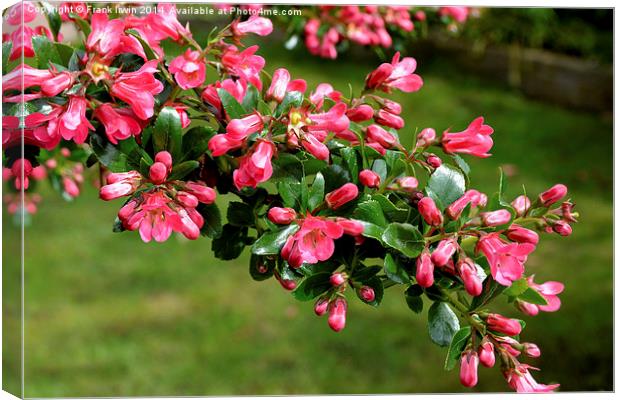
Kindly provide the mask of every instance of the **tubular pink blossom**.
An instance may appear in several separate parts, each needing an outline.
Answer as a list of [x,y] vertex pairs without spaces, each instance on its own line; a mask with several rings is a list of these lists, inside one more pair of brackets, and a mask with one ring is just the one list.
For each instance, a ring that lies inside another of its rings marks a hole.
[[567,187],[562,184],[557,184],[552,187],[546,191],[540,194],[538,198],[540,202],[546,207],[550,207],[549,206],[565,197],[567,193]]
[[344,230],[340,225],[333,221],[318,217],[314,217],[309,215],[302,220],[300,228],[295,234],[289,237],[281,251],[282,257],[286,260],[292,268],[299,268],[303,263],[312,264],[329,259],[333,254],[335,247],[334,240],[339,238],[344,234]]
[[249,33],[253,33],[262,36],[266,36],[270,34],[273,30],[273,26],[272,22],[268,18],[260,17],[256,15],[252,15],[247,21],[241,22],[237,20],[232,23],[231,28],[232,31],[235,36],[241,36],[245,35]]
[[208,147],[214,157],[220,156],[227,153],[229,151],[241,147],[243,144],[243,140],[236,140],[232,139],[229,135],[225,134],[216,134],[209,140]]
[[54,77],[50,79],[40,82],[41,90],[43,94],[48,97],[52,97],[57,95],[72,86],[74,79],[72,74],[64,70]]
[[431,256],[431,260],[435,266],[443,266],[447,265],[451,258],[454,254],[458,248],[458,246],[455,240],[450,238],[451,239],[445,239],[440,241],[436,248],[433,252]]
[[339,188],[329,193],[325,196],[325,200],[329,208],[335,210],[343,206],[358,197],[359,192],[356,185],[352,183],[347,183]]
[[446,212],[450,217],[451,219],[455,220],[459,218],[462,212],[466,207],[467,205],[471,203],[472,207],[477,207],[480,203],[481,197],[481,193],[475,190],[471,189],[463,194],[460,198],[456,200],[446,208]]
[[378,188],[380,184],[380,179],[379,175],[371,170],[365,169],[366,170],[362,170],[359,174],[359,180],[361,184],[367,187],[372,188]]
[[518,393],[544,393],[551,392],[560,386],[558,384],[547,385],[536,382],[530,373],[528,369],[536,369],[526,364],[517,364],[514,368],[507,370],[504,374],[509,385]]
[[205,185],[204,183],[200,182],[189,181],[185,183],[185,191],[190,193],[197,197],[199,201],[205,204],[212,204],[215,200],[216,194],[214,189]]
[[373,108],[369,105],[365,104],[361,104],[361,105],[351,108],[347,110],[346,114],[349,119],[354,122],[360,122],[369,120],[373,117],[374,113]]
[[496,226],[503,225],[507,223],[511,220],[512,216],[509,211],[504,209],[482,213],[481,214],[482,221],[485,226]]
[[467,258],[458,261],[456,267],[457,270],[463,281],[466,290],[468,294],[475,297],[480,295],[482,291],[482,283],[480,277],[478,276],[476,267],[471,259]]
[[380,125],[385,126],[398,130],[403,128],[405,124],[403,119],[399,116],[383,109],[379,110],[375,116],[375,122]]
[[267,100],[275,99],[277,102],[281,102],[286,94],[288,85],[290,81],[290,74],[287,69],[283,68],[279,68],[274,71],[270,87],[268,89],[264,98]]
[[506,233],[507,238],[513,241],[520,243],[529,243],[533,245],[538,245],[539,237],[537,233],[533,231],[520,226],[513,223],[509,228]]
[[437,207],[433,199],[429,197],[423,197],[418,203],[418,209],[421,215],[427,224],[434,226],[438,226],[442,225],[443,221],[443,216],[441,212]]
[[478,354],[472,350],[468,350],[462,354],[461,358],[460,369],[460,380],[462,385],[466,387],[473,387],[477,385],[478,379],[477,370],[479,361]]
[[407,192],[412,192],[416,189],[417,189],[419,183],[417,179],[414,177],[410,176],[406,176],[406,177],[397,178],[396,180],[396,184],[398,188]]
[[489,313],[487,319],[487,323],[488,329],[510,336],[515,336],[520,334],[522,328],[518,320],[514,319],[507,318],[499,314]]
[[524,265],[530,253],[535,250],[535,245],[528,243],[506,243],[501,240],[497,233],[491,233],[480,238],[477,247],[477,251],[482,251],[487,259],[491,268],[491,273],[494,279],[500,284],[504,286],[510,286],[512,282],[521,278],[524,271]]
[[431,260],[431,256],[428,251],[424,251],[418,258],[416,262],[416,275],[415,275],[417,283],[422,287],[427,288],[433,285],[434,281],[434,266]]
[[145,63],[138,71],[126,73],[121,73],[115,79],[111,91],[111,95],[124,101],[129,104],[137,117],[143,120],[150,118],[153,114],[154,104],[154,96],[163,91],[163,84],[156,79],[153,74],[157,72],[157,60],[152,60]]
[[86,49],[90,51],[97,51],[100,55],[105,55],[111,52],[120,43],[120,37],[123,33],[125,27],[124,22],[120,19],[109,20],[107,13],[103,12],[93,13],[91,20],[91,32],[88,37],[86,43]]
[[104,126],[106,134],[111,143],[117,144],[119,140],[124,140],[130,137],[139,135],[142,129],[139,123],[133,117],[119,113],[118,110],[113,107],[111,103],[104,103],[97,108],[94,113],[93,116],[101,122]]
[[268,219],[272,222],[276,224],[287,225],[294,221],[296,219],[297,215],[296,211],[292,208],[272,207],[268,213]]
[[340,297],[330,303],[328,313],[329,311],[328,323],[331,329],[338,332],[344,329],[346,322],[347,303],[345,299]]
[[206,65],[203,57],[199,51],[193,51],[188,48],[184,54],[173,59],[169,65],[169,71],[174,74],[175,79],[181,88],[185,90],[198,87],[203,84],[206,74]]
[[467,154],[483,158],[491,156],[488,152],[493,145],[493,141],[491,137],[493,130],[489,125],[485,125],[483,117],[478,117],[470,124],[466,130],[459,132],[452,133],[447,131],[443,133],[442,141],[444,149],[447,153],[460,153]]
[[253,54],[259,49],[257,45],[246,48],[240,52],[233,46],[229,47],[224,53],[221,60],[223,65],[232,75],[236,75],[241,77],[261,91],[262,88],[262,82],[260,79],[260,72],[263,68],[265,64],[264,58]]
[[546,312],[555,312],[560,308],[561,302],[558,296],[564,289],[564,285],[562,283],[554,281],[549,281],[542,284],[535,284],[533,275],[527,278],[529,286],[540,294],[547,301],[547,305],[531,305],[527,303],[522,307],[527,308],[534,306],[538,310]]
[[531,206],[531,202],[529,198],[525,195],[519,195],[511,204],[514,209],[515,209],[517,216],[524,217]]
[[227,127],[227,135],[233,140],[237,141],[246,139],[250,135],[254,133],[259,132],[263,129],[263,119],[261,115],[257,112],[240,119],[235,119],[231,120]]
[[65,112],[61,115],[57,121],[51,121],[48,127],[48,132],[52,132],[56,131],[60,135],[66,140],[73,140],[78,144],[84,143],[88,135],[89,130],[94,130],[94,128],[86,117],[86,111],[88,104],[87,100],[83,97],[75,96],[70,96],[69,103]]
[[264,140],[259,140],[253,147],[252,151],[242,157],[238,169],[233,172],[233,180],[236,187],[240,190],[244,187],[251,187],[255,188],[259,183],[267,181],[271,177],[273,170],[271,160],[276,149],[274,144]]
[[482,344],[480,346],[479,351],[479,355],[480,363],[484,366],[488,368],[492,368],[495,364],[495,358],[494,347],[493,343],[487,340],[483,340]]
[[10,42],[12,42],[12,47],[9,56],[9,60],[11,61],[20,59],[22,56],[26,58],[34,57],[35,55],[34,49],[32,43],[32,39],[35,34],[34,30],[27,25],[24,25],[12,32],[10,36]]
[[525,355],[532,358],[536,358],[540,357],[541,353],[540,349],[539,348],[536,344],[532,343],[523,343],[523,351]]
[[316,158],[321,160],[328,161],[330,155],[329,148],[312,134],[306,134],[302,139],[301,143],[305,150],[312,154]]
[[388,149],[394,146],[397,142],[396,137],[381,127],[373,124],[368,126],[366,130],[368,138],[378,143],[382,146]]
[[308,116],[312,123],[313,124],[308,126],[309,131],[317,131],[340,132],[349,128],[350,121],[349,120],[345,113],[347,109],[346,104],[342,103],[338,103],[331,108],[328,112],[316,114],[309,114]]
[[364,226],[361,222],[354,220],[343,218],[336,218],[335,222],[342,227],[345,234],[356,237],[360,235],[364,232]]
[[35,5],[31,2],[23,2],[14,5],[10,7],[6,14],[5,18],[7,23],[11,25],[20,25],[22,22],[27,23],[32,21],[36,18],[37,14]]

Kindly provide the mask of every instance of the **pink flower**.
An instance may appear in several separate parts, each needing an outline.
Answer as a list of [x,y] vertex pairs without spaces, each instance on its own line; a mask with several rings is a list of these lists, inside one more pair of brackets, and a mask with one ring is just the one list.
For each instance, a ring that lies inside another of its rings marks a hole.
[[330,282],[333,286],[337,287],[343,285],[346,281],[346,276],[342,273],[333,273],[330,277]]
[[440,226],[443,222],[443,216],[441,212],[437,207],[433,199],[429,197],[423,197],[418,203],[418,209],[421,215],[427,224],[434,226]]
[[376,296],[373,288],[368,286],[362,286],[359,290],[359,294],[362,299],[366,302],[370,302],[374,301]]
[[106,12],[93,13],[91,20],[91,32],[88,37],[86,43],[86,49],[89,51],[96,51],[103,56],[104,56],[111,52],[117,47],[120,42],[120,37],[123,33],[125,28],[124,22],[120,19],[109,20]]
[[252,151],[241,158],[239,168],[233,172],[233,180],[236,187],[240,190],[244,187],[251,187],[255,188],[259,183],[267,181],[271,176],[273,171],[271,161],[276,149],[273,143],[263,140],[259,140],[254,146]]
[[13,61],[21,58],[22,56],[26,58],[33,57],[35,56],[34,49],[32,43],[32,38],[34,35],[33,29],[26,25],[22,25],[21,29],[17,29],[11,33],[10,40],[12,42],[12,46],[11,51],[9,55],[9,60]]
[[168,37],[175,41],[179,40],[183,37],[191,37],[191,34],[188,29],[182,26],[177,19],[177,14],[176,5],[168,3],[166,4],[157,4],[157,12],[154,12],[147,15],[145,22],[151,27],[152,33],[158,40],[164,39]]
[[463,281],[465,289],[469,295],[474,296],[474,297],[480,295],[482,291],[482,283],[480,278],[477,273],[477,269],[472,260],[468,258],[458,260],[456,268]]
[[344,329],[346,322],[347,303],[345,299],[341,297],[339,297],[333,301],[329,305],[329,310],[328,323],[331,329],[338,332]]
[[354,220],[343,218],[338,218],[334,221],[343,228],[345,234],[356,237],[359,237],[364,231],[364,226],[361,222]]
[[462,153],[484,158],[491,156],[488,152],[493,145],[493,141],[491,137],[493,130],[489,125],[485,125],[483,117],[478,117],[470,124],[466,130],[452,133],[447,131],[444,132],[442,139],[444,150],[448,153]]
[[69,177],[65,176],[64,178],[63,176],[63,187],[64,191],[69,197],[74,198],[78,196],[79,196],[80,190],[78,185],[75,180],[74,180]]
[[523,343],[523,350],[526,356],[530,357],[531,358],[536,358],[540,357],[541,353],[540,349],[539,348],[536,344],[532,343]]
[[413,92],[418,90],[422,87],[423,83],[422,79],[419,75],[413,74],[417,65],[415,59],[410,57],[406,57],[399,61],[401,54],[397,52],[393,58],[391,64],[383,63],[374,71],[369,74],[366,79],[366,87],[370,89],[378,89],[388,93],[394,88],[398,89],[404,92]]
[[154,162],[149,169],[149,178],[151,182],[157,185],[165,182],[168,174],[168,170],[165,164],[161,162]]
[[458,248],[458,245],[454,239],[450,238],[440,241],[436,248],[433,252],[431,256],[432,263],[436,266],[443,266],[447,265]]
[[548,207],[554,203],[566,196],[567,192],[567,187],[562,184],[557,184],[552,187],[546,191],[540,194],[538,198],[540,202],[546,207]]
[[43,70],[34,68],[26,64],[21,64],[12,71],[2,77],[2,88],[3,92],[10,90],[22,90],[22,84],[24,89],[34,86],[39,86],[53,78],[53,74],[48,70]]
[[536,382],[530,373],[528,369],[536,369],[526,364],[517,364],[514,368],[507,370],[504,374],[509,385],[516,391],[520,393],[542,393],[551,392],[560,386],[558,384],[547,385]]
[[509,211],[504,209],[482,213],[480,215],[482,219],[483,226],[496,226],[503,225],[507,223],[511,220],[512,216]]
[[262,83],[260,77],[260,72],[263,68],[265,64],[264,58],[253,54],[259,49],[257,45],[251,46],[240,52],[233,46],[229,47],[225,52],[221,59],[224,67],[232,74],[240,77],[246,80],[260,90],[262,89]]
[[361,105],[348,109],[346,114],[350,121],[359,122],[370,120],[373,116],[374,112],[373,108],[369,105],[365,104],[361,104]]
[[431,154],[427,157],[426,161],[430,166],[434,168],[438,168],[442,165],[443,161],[437,156],[433,154]]
[[181,88],[185,90],[198,87],[203,84],[206,74],[206,65],[204,59],[199,51],[193,51],[188,48],[183,55],[177,57],[172,60],[169,65],[169,71],[174,74],[175,79]]
[[537,233],[533,231],[520,226],[513,223],[509,228],[506,233],[507,238],[513,241],[520,243],[529,243],[533,245],[538,245],[539,237]]
[[343,228],[335,222],[330,220],[318,217],[314,217],[309,215],[301,221],[301,227],[296,233],[288,238],[281,252],[282,257],[286,260],[292,268],[299,268],[303,263],[312,264],[329,259],[333,254],[335,246],[334,240],[340,238],[344,233]]
[[409,176],[405,176],[407,177],[401,177],[396,179],[395,184],[396,182],[396,187],[406,192],[413,193],[417,188],[419,183],[417,179],[415,177]]
[[483,199],[480,192],[470,189],[465,192],[460,198],[456,200],[446,208],[446,212],[451,218],[455,220],[459,218],[461,214],[467,205],[471,203],[472,207],[476,207],[481,204]]
[[83,97],[75,96],[70,96],[68,105],[65,112],[55,121],[54,120],[50,121],[48,128],[48,132],[56,132],[66,140],[73,140],[79,144],[84,143],[88,135],[89,130],[95,130],[94,128],[86,117],[86,110],[89,102]]
[[308,116],[313,124],[308,126],[308,131],[316,131],[339,132],[348,129],[350,122],[346,114],[347,106],[343,103],[338,103],[331,108],[328,112],[316,114],[309,114]]
[[335,210],[343,206],[358,197],[359,191],[356,185],[352,183],[347,183],[339,188],[329,193],[325,196],[325,200],[329,208]]
[[185,185],[185,191],[186,191],[196,196],[199,201],[206,204],[211,204],[215,201],[216,193],[214,189],[205,185],[204,183],[200,182],[188,181]]
[[111,143],[117,144],[119,140],[124,140],[132,136],[138,136],[142,129],[139,123],[131,116],[121,112],[120,109],[115,109],[111,103],[104,103],[96,109],[93,115],[97,119],[104,125],[106,134]]
[[487,319],[487,325],[488,329],[510,336],[514,336],[519,335],[522,329],[521,325],[518,320],[505,317],[499,314],[489,313]]
[[232,23],[231,28],[232,31],[235,36],[243,36],[249,33],[253,33],[261,36],[265,36],[269,35],[273,31],[273,27],[272,23],[269,19],[255,15],[252,15],[248,20],[244,22],[240,22],[236,20]]
[[32,2],[23,2],[14,5],[10,7],[5,16],[7,22],[11,25],[20,25],[22,22],[22,18],[24,23],[30,22],[36,18],[37,12],[35,6]]
[[315,105],[315,109],[322,109],[324,102],[325,98],[328,98],[332,100],[337,103],[341,102],[342,95],[339,91],[335,91],[333,87],[328,83],[320,83],[316,88],[316,90],[310,94],[310,102]]
[[365,169],[366,170],[362,170],[359,174],[359,180],[361,184],[367,187],[372,188],[378,188],[380,184],[380,179],[379,175],[371,170]]
[[460,380],[462,385],[466,387],[473,387],[477,384],[478,380],[477,370],[479,361],[478,355],[474,350],[469,350],[464,352],[461,356],[460,371]]
[[493,343],[485,339],[480,346],[479,351],[479,355],[480,363],[484,366],[488,368],[492,368],[495,364],[495,358],[494,347]]
[[157,71],[157,60],[152,60],[145,63],[138,71],[126,73],[121,73],[116,77],[112,86],[111,95],[124,101],[129,104],[137,117],[143,120],[150,118],[154,112],[154,96],[163,91],[163,84],[153,76]]
[[553,222],[553,231],[561,235],[562,236],[568,236],[572,234],[572,228],[568,222],[561,220]]
[[394,146],[398,142],[395,136],[387,131],[381,127],[373,124],[374,125],[369,125],[366,129],[367,137],[371,140],[378,143],[385,148],[389,149]]
[[304,79],[290,80],[290,73],[284,68],[275,69],[272,79],[271,84],[266,93],[265,98],[267,100],[273,99],[281,103],[287,92],[296,91],[303,93],[306,91],[307,85]]
[[462,23],[466,21],[469,13],[469,7],[456,7],[450,6],[452,7],[440,7],[439,12],[439,16],[449,16],[453,18],[457,23]]
[[52,97],[57,95],[72,86],[74,81],[74,78],[72,74],[66,71],[62,71],[52,78],[44,81],[40,83],[41,88],[41,92],[48,97]]
[[100,188],[100,198],[105,201],[111,200],[131,194],[135,191],[141,182],[141,174],[137,171],[130,171],[125,173],[109,173],[106,179],[107,184]]
[[261,115],[257,112],[240,119],[234,119],[230,121],[226,128],[226,133],[229,138],[235,141],[241,141],[246,139],[250,135],[254,133],[259,132],[263,129],[263,120]]
[[324,298],[321,298],[316,301],[314,308],[314,311],[317,316],[321,316],[325,314],[327,311],[329,304],[329,300]]
[[296,219],[297,214],[295,210],[291,208],[273,207],[268,211],[268,217],[270,221],[277,224],[288,225]]
[[434,266],[431,260],[431,256],[429,252],[425,250],[418,258],[416,262],[416,275],[415,275],[417,283],[422,287],[427,288],[433,285],[434,281]]
[[398,130],[403,128],[405,124],[403,119],[399,116],[395,114],[389,112],[383,109],[380,109],[375,116],[375,122],[381,125],[389,127]]
[[535,250],[535,245],[528,243],[506,243],[501,240],[497,233],[491,233],[480,238],[476,249],[483,252],[488,261],[491,268],[491,273],[494,279],[500,284],[506,286],[510,286],[513,281],[520,279],[524,271],[524,265],[530,253]]
[[564,289],[564,285],[562,283],[554,281],[549,281],[542,284],[536,284],[534,281],[534,275],[527,278],[529,286],[540,294],[546,301],[548,305],[536,305],[529,303],[526,304],[536,307],[536,312],[532,309],[529,315],[536,315],[538,311],[551,312],[557,311],[561,305],[561,301],[558,296]]
[[312,134],[305,134],[302,139],[301,143],[304,148],[311,154],[316,158],[321,160],[328,161],[330,154],[329,148]]
[[517,216],[521,217],[525,215],[531,206],[531,202],[529,198],[525,195],[519,195],[511,204],[514,209],[515,209]]

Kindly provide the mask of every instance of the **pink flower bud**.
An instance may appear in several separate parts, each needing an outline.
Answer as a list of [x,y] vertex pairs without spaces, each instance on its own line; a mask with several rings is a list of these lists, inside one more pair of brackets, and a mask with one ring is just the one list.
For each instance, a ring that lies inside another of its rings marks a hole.
[[47,176],[47,172],[43,166],[39,165],[39,166],[33,168],[31,174],[32,178],[36,180],[43,180]]
[[474,297],[480,295],[482,291],[482,283],[480,277],[478,276],[476,267],[471,259],[466,258],[458,261],[457,266],[457,270],[463,281],[467,293]]
[[425,128],[419,134],[418,133],[416,146],[419,147],[427,147],[433,143],[436,139],[436,133],[434,129],[432,128]]
[[42,82],[40,86],[43,93],[46,97],[53,97],[57,95],[66,89],[68,89],[73,83],[73,77],[71,73],[65,71],[48,80]]
[[367,187],[372,188],[378,188],[380,184],[380,179],[379,175],[372,171],[367,169],[363,170],[359,173],[359,179],[361,184]]
[[512,224],[507,231],[506,235],[509,239],[519,243],[529,243],[534,245],[538,245],[539,237],[537,233],[533,231],[520,226],[515,224]]
[[325,199],[329,208],[335,210],[341,207],[349,202],[353,200],[357,197],[359,193],[358,189],[356,185],[352,183],[347,183],[339,188],[331,192],[326,195]]
[[459,218],[461,214],[467,205],[471,203],[472,207],[482,206],[486,205],[486,196],[479,192],[472,189],[465,192],[460,198],[456,200],[446,208],[446,212],[451,218],[455,220]]
[[431,257],[428,251],[425,250],[418,258],[416,262],[416,280],[418,284],[422,287],[427,288],[433,285],[434,281],[434,266],[431,260]]
[[50,159],[46,161],[45,164],[48,169],[54,169],[56,168],[58,164],[56,160],[54,159]]
[[479,355],[480,363],[484,366],[488,368],[492,368],[495,364],[495,358],[494,347],[493,343],[485,340],[481,345],[479,349]]
[[317,316],[321,316],[325,314],[327,311],[329,304],[329,300],[324,298],[321,298],[316,301],[314,308],[314,311]]
[[333,286],[336,287],[343,285],[346,281],[346,275],[342,273],[333,273],[330,277],[330,281]]
[[468,350],[462,354],[461,358],[460,371],[460,380],[463,386],[468,387],[473,387],[477,384],[478,380],[477,370],[479,361],[477,353],[471,350]]
[[367,137],[373,141],[378,143],[385,148],[390,148],[395,145],[397,141],[396,137],[381,127],[373,124],[367,127]]
[[277,224],[286,225],[290,224],[297,217],[295,209],[289,208],[274,207],[269,210],[268,215],[268,219],[272,222]]
[[168,173],[167,168],[165,164],[161,162],[156,162],[149,168],[149,177],[152,182],[156,184],[160,184],[166,181],[167,173]]
[[363,104],[356,107],[354,107],[346,111],[346,115],[351,121],[356,122],[360,122],[369,120],[374,116],[374,111],[371,105]]
[[183,191],[179,191],[178,193],[177,191],[176,199],[179,203],[185,207],[194,208],[198,206],[199,202],[197,198],[193,195],[189,193]]
[[65,177],[63,181],[64,190],[69,196],[74,198],[78,196],[80,192],[79,188],[75,181],[71,178]]
[[572,234],[572,228],[568,222],[561,220],[554,223],[553,228],[554,231],[562,236],[568,236]]
[[399,189],[409,192],[411,192],[417,189],[419,183],[417,179],[415,177],[407,176],[408,177],[403,177],[396,179],[396,183]]
[[431,260],[435,266],[445,266],[457,250],[457,245],[454,239],[445,239],[440,241],[437,247],[433,252],[431,256]]
[[400,115],[402,111],[402,106],[398,103],[389,99],[383,99],[383,104],[382,108],[388,112],[392,114],[395,114]]
[[163,163],[166,167],[168,172],[170,172],[172,168],[172,157],[170,153],[166,151],[159,151],[155,156],[155,157],[154,161]]
[[33,167],[29,160],[24,158],[20,158],[15,161],[12,166],[11,169],[13,176],[22,178],[22,173],[24,177],[29,176],[32,172]]
[[277,102],[281,102],[286,94],[288,85],[290,81],[290,74],[286,68],[280,68],[276,70],[275,69],[271,83],[271,84],[266,93],[265,98],[268,100],[273,99],[277,101]]
[[514,319],[507,318],[501,315],[492,313],[487,316],[487,325],[488,329],[510,336],[514,336],[520,334],[522,328],[518,320]]
[[231,120],[226,129],[228,135],[231,139],[236,140],[243,140],[247,138],[247,136],[262,130],[264,125],[263,123],[262,116],[257,112],[243,118]]
[[371,302],[375,300],[375,292],[373,288],[368,286],[362,286],[359,290],[360,297],[366,302]]
[[337,218],[336,223],[342,227],[345,234],[356,237],[360,235],[364,232],[364,226],[361,222],[344,218]]
[[546,208],[566,196],[567,192],[567,187],[562,184],[557,184],[552,187],[539,195],[539,200]]
[[297,286],[297,285],[296,281],[288,279],[285,279],[278,276],[276,276],[276,278],[284,289],[290,291],[294,290]]
[[482,221],[485,226],[497,226],[505,224],[509,222],[512,217],[510,211],[503,209],[498,210],[489,212],[481,213]]
[[426,160],[429,165],[434,168],[439,168],[442,164],[442,159],[437,156],[433,154],[432,154],[427,157],[427,160]]
[[253,14],[247,21],[241,22],[235,21],[231,26],[232,33],[236,36],[241,36],[245,35],[249,33],[253,33],[260,36],[266,36],[270,34],[273,30],[273,26],[271,20],[267,18],[258,16]]
[[531,206],[531,202],[529,198],[525,195],[521,195],[516,198],[515,198],[511,204],[515,210],[517,215],[521,217],[525,215],[530,208]]
[[328,311],[329,312],[328,323],[331,329],[337,332],[341,331],[345,326],[346,322],[346,318],[347,304],[344,298],[340,297],[330,303]]
[[71,155],[71,151],[68,148],[64,147],[62,147],[60,152],[63,157],[69,157]]
[[214,202],[216,197],[216,194],[214,190],[203,183],[199,182],[188,181],[185,185],[185,191],[186,191],[196,196],[199,201],[206,204],[210,204]]
[[526,356],[533,358],[537,358],[541,356],[541,352],[539,348],[536,344],[532,343],[523,343],[523,350]]
[[418,209],[421,215],[427,224],[434,226],[440,226],[443,222],[443,216],[441,212],[437,207],[433,199],[429,197],[423,197],[418,203]]
[[403,128],[405,124],[404,120],[400,116],[391,113],[383,109],[380,109],[375,116],[375,122],[381,125],[389,127],[398,130]]
[[517,300],[516,305],[517,309],[527,315],[532,316],[536,316],[539,312],[540,311],[538,307],[534,304],[526,302],[519,300]]

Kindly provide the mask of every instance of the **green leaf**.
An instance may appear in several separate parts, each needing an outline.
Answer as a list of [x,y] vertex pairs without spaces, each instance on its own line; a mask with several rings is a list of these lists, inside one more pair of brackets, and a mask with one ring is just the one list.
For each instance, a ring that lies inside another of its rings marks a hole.
[[518,295],[518,298],[526,302],[538,305],[543,305],[543,306],[548,304],[545,298],[541,295],[535,290],[531,288],[528,287],[524,292]]
[[277,106],[274,112],[274,117],[278,118],[288,113],[291,107],[295,108],[300,107],[303,101],[303,93],[296,91],[291,92],[287,92],[281,103]]
[[9,56],[11,52],[12,48],[12,43],[10,42],[5,42],[3,43],[2,44],[2,71],[6,74],[8,71],[8,66]]
[[49,26],[54,38],[57,38],[62,24],[62,21],[56,7],[51,6],[48,2],[40,2],[46,8],[45,13]]
[[380,204],[384,214],[393,222],[406,222],[410,214],[410,210],[406,208],[400,208],[396,206],[393,202],[384,195],[380,194],[376,194],[372,196],[372,199],[376,201]]
[[409,308],[416,313],[421,313],[423,309],[423,304],[422,295],[424,292],[420,286],[416,284],[409,287],[405,292],[405,299]]
[[254,110],[257,108],[258,100],[260,96],[257,89],[254,85],[250,84],[247,89],[246,94],[241,104],[245,110]]
[[471,326],[467,326],[460,329],[453,337],[445,359],[444,368],[447,372],[448,371],[452,370],[456,365],[462,353],[466,346],[468,341],[471,336]]
[[301,185],[299,182],[282,181],[284,182],[278,182],[277,186],[281,199],[282,197],[284,207],[297,208],[296,206],[300,205],[300,201],[299,197]]
[[389,176],[396,177],[403,173],[406,169],[406,164],[403,159],[404,156],[402,152],[398,151],[388,150],[385,155],[385,159],[389,172]]
[[251,226],[255,224],[255,219],[252,207],[244,203],[240,202],[231,202],[228,207],[227,214],[227,219],[229,224],[236,226]]
[[308,209],[313,210],[317,207],[323,202],[324,198],[325,181],[323,176],[320,172],[315,175],[315,178],[309,192],[308,201]]
[[249,271],[252,278],[257,281],[262,281],[270,278],[274,274],[275,266],[275,260],[265,257],[252,254],[250,259],[249,266]]
[[429,196],[433,198],[438,203],[438,207],[445,208],[464,194],[465,190],[465,180],[461,172],[453,167],[443,164],[433,172],[430,178],[426,189]]
[[139,32],[134,29],[130,29],[126,31],[126,32],[137,39],[140,43],[143,49],[148,60],[152,60],[157,59],[157,54],[144,38],[143,38]]
[[356,184],[358,183],[358,178],[359,172],[357,152],[355,148],[351,147],[345,147],[340,150],[341,154],[351,175],[352,182]]
[[362,202],[358,204],[353,213],[354,218],[362,221],[371,223],[379,227],[385,227],[388,222],[386,219],[381,206],[378,201],[374,200],[368,200]]
[[155,153],[162,151],[168,151],[172,156],[173,160],[178,160],[182,147],[182,130],[180,116],[174,108],[170,107],[164,107],[160,112],[155,122],[152,136],[153,146]]
[[207,205],[202,203],[200,203],[196,209],[203,217],[204,221],[203,227],[201,229],[201,235],[206,236],[211,238],[215,238],[219,237],[222,233],[222,224],[220,212],[218,206],[215,204],[211,204]]
[[385,229],[374,224],[368,222],[362,221],[358,221],[361,222],[364,226],[364,231],[361,236],[368,237],[374,239],[375,239],[380,242],[382,242],[382,236]]
[[256,240],[252,247],[252,253],[259,255],[274,255],[278,254],[289,236],[293,235],[299,228],[299,226],[293,224],[275,231],[266,233]]
[[354,281],[362,282],[367,280],[373,277],[383,269],[382,267],[377,265],[365,267],[358,263],[358,267],[355,270],[351,278]]
[[494,298],[503,292],[505,287],[496,282],[492,277],[493,276],[488,276],[483,282],[483,289],[482,293],[478,296],[474,297],[470,306],[470,310],[475,310],[487,304]]
[[332,164],[327,167],[322,169],[321,172],[325,179],[325,191],[328,193],[342,186],[347,183],[351,182],[351,176],[348,170],[337,164]]
[[415,258],[421,253],[424,248],[424,240],[421,233],[412,225],[404,223],[390,223],[382,236],[382,239],[385,244],[410,258]]
[[410,278],[405,268],[400,261],[389,253],[387,253],[384,260],[384,266],[385,272],[388,278],[393,281],[397,283],[404,284],[410,282]]
[[65,44],[59,43],[53,43],[59,55],[62,65],[65,66],[70,67],[71,62],[73,57],[76,52],[72,47]]
[[79,28],[84,34],[87,38],[89,36],[91,32],[91,28],[89,23],[78,15],[73,13],[70,13],[70,18],[72,18],[78,26]]
[[238,119],[248,114],[246,110],[228,91],[220,87],[217,91],[219,97],[222,103],[223,108],[230,119]]
[[528,289],[529,287],[527,280],[525,278],[521,278],[521,279],[514,281],[513,281],[512,285],[504,290],[503,293],[509,297],[516,297],[520,295]]
[[182,140],[182,149],[183,159],[190,160],[196,159],[206,152],[208,149],[209,140],[216,134],[216,130],[209,126],[198,126],[192,128],[183,135]]
[[229,260],[236,259],[242,252],[246,245],[247,233],[247,227],[236,227],[229,224],[225,224],[222,230],[222,234],[217,238],[212,241],[212,249],[215,256],[216,257],[222,260]]
[[428,330],[432,341],[438,345],[443,347],[448,346],[451,342],[453,337],[460,327],[460,325],[457,317],[448,305],[443,302],[434,302],[430,308],[428,314]]
[[32,43],[34,51],[38,61],[38,69],[48,69],[50,66],[50,62],[62,65],[62,60],[55,45],[45,36],[41,36],[37,35],[32,37]]
[[127,156],[119,151],[120,150],[105,139],[95,133],[90,136],[90,145],[99,162],[108,168],[111,172],[125,172],[128,170],[127,165]]
[[173,167],[168,180],[176,180],[185,178],[189,174],[200,166],[200,162],[193,160],[188,160],[190,161],[185,161],[178,164]]
[[308,301],[317,297],[327,291],[332,287],[330,280],[331,273],[323,272],[308,277],[303,280],[292,293],[297,300],[304,301]]

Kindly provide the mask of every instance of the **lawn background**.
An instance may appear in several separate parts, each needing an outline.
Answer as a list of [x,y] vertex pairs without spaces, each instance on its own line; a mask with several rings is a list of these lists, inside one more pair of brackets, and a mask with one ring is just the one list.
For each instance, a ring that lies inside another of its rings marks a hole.
[[[213,258],[207,238],[191,242],[175,237],[163,244],[143,244],[136,233],[112,234],[111,226],[121,202],[98,202],[96,190],[87,184],[78,200],[68,204],[48,189],[31,226],[26,228],[25,395],[29,397],[58,396],[219,395],[276,394],[405,393],[470,391],[459,386],[457,371],[443,372],[444,349],[431,345],[426,328],[427,303],[422,316],[409,312],[399,287],[389,288],[378,310],[351,300],[346,329],[337,335],[328,328],[325,318],[314,317],[311,303],[299,303],[275,281],[253,282],[248,274],[247,250],[238,261],[224,262]],[[528,326],[523,339],[540,345],[543,357],[530,363],[543,369],[534,375],[544,382],[561,382],[561,390],[612,390],[612,115],[583,113],[533,101],[507,88],[466,75],[445,59],[418,59],[418,72],[426,81],[420,93],[394,95],[403,105],[406,126],[401,132],[401,142],[410,147],[416,131],[426,127],[460,130],[480,114],[495,129],[493,157],[483,160],[467,159],[472,167],[472,188],[494,192],[500,166],[510,173],[509,194],[518,196],[524,183],[531,196],[558,182],[566,183],[582,217],[572,236],[545,235],[527,265],[528,273],[536,273],[537,281],[560,280],[566,284],[561,311],[526,319]],[[335,62],[309,57],[304,49],[286,52],[279,41],[260,40],[269,71],[286,66],[294,78],[306,78],[310,88],[323,81],[348,94],[348,82],[359,93],[366,74],[378,64],[372,56],[341,57]],[[12,283],[19,274],[15,261],[19,231],[3,210],[5,296],[16,293]],[[498,369],[482,369],[478,391],[508,391]],[[5,329],[16,329],[15,305],[4,303]],[[7,374],[17,368],[16,358],[4,358],[5,380],[16,378]],[[518,317],[518,312],[499,300],[498,309]],[[16,343],[4,341],[4,352],[14,351]],[[223,206],[231,197],[217,200]],[[211,28],[195,30],[197,36]]]

